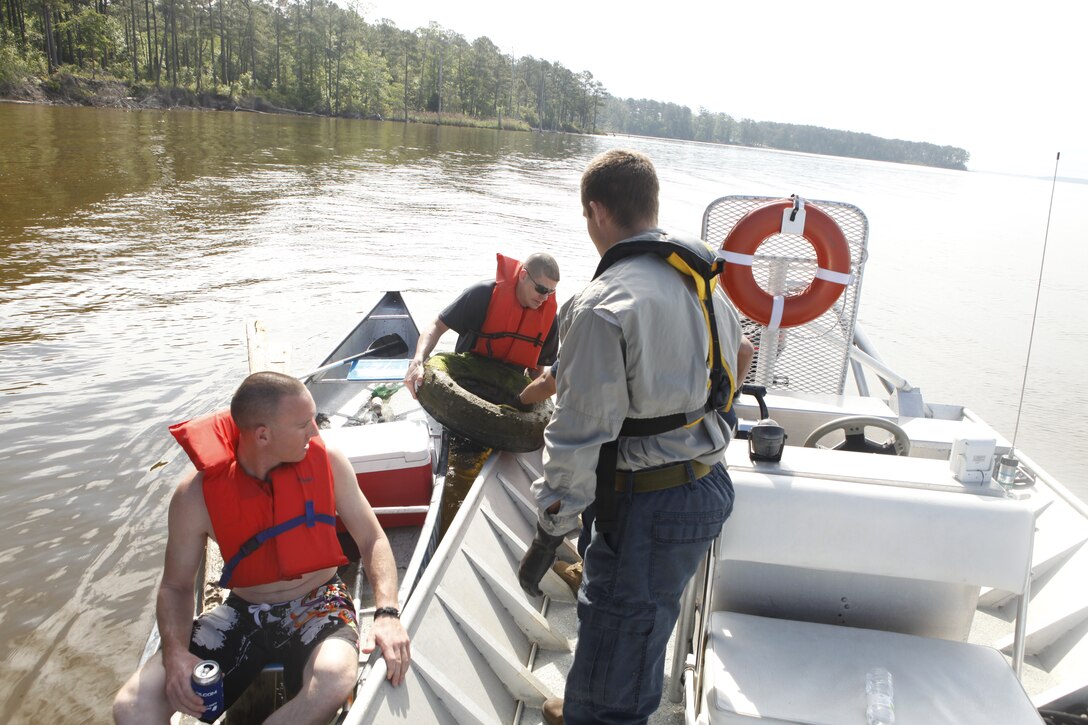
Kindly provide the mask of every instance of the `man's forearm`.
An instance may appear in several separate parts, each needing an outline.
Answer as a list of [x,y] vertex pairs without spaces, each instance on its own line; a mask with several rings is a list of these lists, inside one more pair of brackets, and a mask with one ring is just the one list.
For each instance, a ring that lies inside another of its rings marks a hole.
[[195,596],[192,588],[185,591],[161,585],[157,596],[156,617],[164,653],[169,654],[177,650],[188,651],[195,606]]
[[395,559],[387,539],[383,537],[374,542],[369,548],[360,547],[361,559],[365,570],[374,592],[376,607],[399,606],[398,595],[398,577]]
[[419,337],[416,350],[413,359],[421,363],[425,361],[436,346],[438,341],[444,332],[449,329],[437,318],[434,323]]
[[417,397],[416,392],[422,383],[424,375],[423,366],[424,362],[436,345],[438,340],[449,328],[442,322],[440,318],[436,318],[432,324],[419,338],[414,356],[410,361],[404,378],[404,382],[413,398]]

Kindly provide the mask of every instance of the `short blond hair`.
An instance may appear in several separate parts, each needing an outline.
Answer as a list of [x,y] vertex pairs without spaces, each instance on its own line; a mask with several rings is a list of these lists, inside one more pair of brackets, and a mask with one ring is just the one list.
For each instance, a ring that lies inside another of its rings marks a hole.
[[232,397],[230,409],[232,418],[239,429],[251,430],[262,425],[269,425],[275,417],[280,403],[285,398],[300,395],[306,393],[306,388],[298,379],[282,373],[270,371],[253,373],[243,381]]
[[523,265],[530,275],[537,277],[544,276],[556,282],[560,281],[559,267],[556,261],[551,255],[544,253],[532,253],[525,261]]

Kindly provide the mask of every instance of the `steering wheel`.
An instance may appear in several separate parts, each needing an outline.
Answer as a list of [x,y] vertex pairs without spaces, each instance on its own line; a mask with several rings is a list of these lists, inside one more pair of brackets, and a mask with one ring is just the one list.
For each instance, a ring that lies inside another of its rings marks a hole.
[[[835,431],[842,430],[846,439],[832,449],[904,456],[910,455],[910,439],[906,432],[894,422],[874,416],[846,416],[828,422],[815,429],[804,442],[804,447],[815,448],[818,441]],[[892,434],[894,439],[885,443],[877,443],[865,437],[864,432],[866,427],[880,428]]]

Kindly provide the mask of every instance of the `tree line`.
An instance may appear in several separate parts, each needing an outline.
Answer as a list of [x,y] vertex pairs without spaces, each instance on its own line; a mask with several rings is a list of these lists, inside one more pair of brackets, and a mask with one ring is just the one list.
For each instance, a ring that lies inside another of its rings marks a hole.
[[386,19],[367,22],[354,1],[344,6],[328,0],[0,0],[0,93],[28,77],[47,78],[63,70],[115,78],[144,89],[183,89],[201,96],[261,97],[279,108],[341,116],[409,120],[431,119],[514,128],[593,133],[610,132],[783,149],[966,169],[969,154],[962,149],[886,139],[853,132],[733,118],[722,113],[654,101],[614,98],[589,71],[576,72],[557,62],[505,53],[485,36],[472,40],[436,24],[405,31]]
[[812,126],[743,119],[737,120],[725,113],[718,113],[702,108],[695,114],[686,106],[643,99],[621,99],[607,96],[601,116],[604,128],[617,133],[626,133],[696,141],[777,149],[965,170],[971,154],[962,148],[895,139],[887,139],[863,133]]

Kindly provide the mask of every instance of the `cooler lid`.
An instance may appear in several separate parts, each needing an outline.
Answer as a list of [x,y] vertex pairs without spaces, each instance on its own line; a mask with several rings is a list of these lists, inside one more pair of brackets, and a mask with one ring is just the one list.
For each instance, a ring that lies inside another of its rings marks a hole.
[[430,447],[429,432],[425,423],[413,420],[406,420],[366,425],[335,428],[321,430],[321,438],[329,445],[338,449],[349,458],[356,473],[414,467],[428,463],[430,459]]

